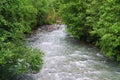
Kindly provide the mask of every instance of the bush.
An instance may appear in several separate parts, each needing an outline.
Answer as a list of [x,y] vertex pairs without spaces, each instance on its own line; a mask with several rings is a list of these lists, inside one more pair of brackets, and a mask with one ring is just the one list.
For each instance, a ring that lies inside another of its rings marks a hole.
[[[24,74],[30,72],[32,71],[30,70],[37,72],[41,69],[43,63],[42,60],[42,54],[43,56],[42,52],[39,52],[41,51],[35,49],[33,50],[30,48],[28,48],[22,44],[17,45],[13,43],[9,43],[11,42],[8,43],[5,45],[4,46],[1,50],[0,53],[1,54],[0,57],[0,80],[13,80],[13,78],[17,75],[22,74],[20,73]],[[4,48],[5,47],[7,48]]]
[[120,5],[119,7],[120,3],[116,0],[112,1],[104,1],[104,5],[101,6],[98,14],[100,14],[99,20],[98,20],[96,25],[93,28],[93,29],[92,33],[98,36],[99,36],[99,41],[98,39],[97,45],[100,46],[101,49],[103,53],[104,53],[109,57],[115,57],[117,61],[120,61],[120,50],[119,52],[120,46],[120,24],[119,20],[120,20],[119,14],[118,14],[120,9]]
[[76,1],[69,0],[71,1],[66,2],[62,8],[61,7],[61,12],[62,18],[65,23],[66,25],[67,23],[68,28],[67,26],[67,31],[71,33],[74,37],[84,39],[88,37],[89,35],[89,31],[90,33],[91,27],[89,25],[85,25],[87,24],[86,22],[87,12],[86,11],[87,7],[87,3],[83,0],[84,1],[80,0],[82,1],[74,0]]
[[65,1],[67,0],[62,0],[62,4],[64,4],[65,5],[61,7],[61,12],[62,18],[65,23],[68,27],[67,26],[67,31],[75,37],[81,39],[83,39],[91,43],[93,43],[100,47],[102,52],[108,57],[110,58],[113,57],[118,61],[120,61],[120,50],[119,52],[120,46],[120,21],[119,23],[120,19],[119,15],[120,7],[120,2],[117,0],[105,0],[107,1],[99,0],[88,0],[90,1],[82,0],[73,0]]
[[26,73],[30,71],[39,71],[43,63],[42,58],[43,53],[39,50],[35,49],[32,49],[28,47],[26,47],[25,38],[25,34],[23,33],[27,33],[31,31],[31,29],[37,25],[37,21],[38,9],[34,7],[34,5],[30,2],[33,0],[3,0],[1,1],[0,2],[0,37],[0,80],[13,80],[13,78],[14,76],[22,73],[22,74]]

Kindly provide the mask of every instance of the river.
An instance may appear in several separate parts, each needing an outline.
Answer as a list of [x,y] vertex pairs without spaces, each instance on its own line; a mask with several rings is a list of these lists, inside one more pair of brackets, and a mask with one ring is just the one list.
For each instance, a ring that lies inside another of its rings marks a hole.
[[83,42],[81,42],[68,35],[65,31],[65,25],[56,25],[54,26],[59,26],[60,28],[56,30],[48,32],[49,31],[42,31],[39,27],[38,30],[27,39],[28,41],[28,45],[33,47],[41,49],[44,53],[44,63],[43,67],[39,73],[29,75],[35,80],[120,80],[120,69],[116,64],[115,62],[109,60],[102,55],[100,54],[99,50],[95,47],[88,44],[86,44]]

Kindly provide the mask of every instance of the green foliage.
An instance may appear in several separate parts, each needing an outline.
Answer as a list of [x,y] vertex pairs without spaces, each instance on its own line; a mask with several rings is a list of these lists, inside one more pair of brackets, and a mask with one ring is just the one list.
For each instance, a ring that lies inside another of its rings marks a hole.
[[48,0],[47,3],[48,1],[48,5],[49,9],[48,7],[49,10],[46,11],[49,11],[47,18],[47,20],[46,21],[50,23],[48,24],[52,24],[57,22],[57,20],[60,21],[60,17],[59,10],[61,4],[59,3],[62,1],[58,0],[60,1],[56,0]]
[[92,33],[98,36],[99,36],[99,41],[97,42],[97,46],[98,44],[101,48],[103,53],[104,53],[109,57],[113,57],[113,56],[118,60],[116,61],[120,61],[120,50],[119,52],[120,46],[120,21],[119,23],[120,19],[119,15],[120,7],[120,3],[116,0],[112,1],[114,0],[110,1],[104,1],[104,5],[101,6],[98,14],[100,14],[99,20],[97,21],[97,25],[93,27],[93,29]]
[[27,48],[25,45],[21,44],[18,45],[14,43],[8,42],[10,43],[8,43],[4,45],[2,45],[3,47],[0,52],[1,56],[0,54],[0,79],[3,80],[13,80],[14,77],[19,74],[27,73],[32,71],[36,71],[36,72],[40,70],[38,69],[41,69],[43,63],[42,60],[42,54],[43,56],[42,52],[39,52],[41,51],[34,49],[33,51],[31,48]]
[[87,11],[86,13],[87,5],[86,7],[87,4],[84,0],[82,1],[83,0],[79,1],[77,0],[73,1],[71,0],[66,3],[64,5],[61,9],[61,14],[64,14],[62,15],[63,21],[68,25],[67,29],[69,33],[70,32],[74,37],[84,39],[89,35],[89,30],[90,32],[91,28],[88,24],[87,26],[86,20],[87,16]]
[[[29,3],[30,5],[31,3],[36,10],[37,8],[37,19],[36,17],[37,21],[37,26],[47,24],[50,22],[46,20],[48,19],[47,18],[49,14],[50,10],[49,5],[49,1],[47,0],[30,0]],[[32,17],[31,16],[31,18],[32,18]]]
[[120,21],[119,23],[120,19],[119,15],[120,7],[120,2],[117,0],[62,0],[62,4],[65,6],[61,6],[61,12],[62,18],[65,23],[68,27],[67,26],[67,31],[75,37],[78,38],[83,39],[87,41],[95,44],[101,48],[101,51],[109,57],[113,57],[118,61],[120,61]]
[[[48,1],[40,0],[35,0],[37,1],[31,0],[0,0],[0,80],[13,80],[13,78],[14,76],[22,73],[23,74],[28,72],[33,71],[37,72],[41,68],[43,63],[42,61],[42,57],[43,53],[40,51],[36,49],[32,49],[28,47],[26,47],[25,38],[25,33],[26,33],[30,32],[32,28],[36,26],[37,24],[41,25],[46,23],[43,22],[47,19],[44,17],[46,17],[48,12],[47,9],[48,6],[46,6],[47,2]],[[44,3],[46,4],[43,4]],[[39,5],[36,5],[37,4]],[[40,17],[41,16],[43,17]]]

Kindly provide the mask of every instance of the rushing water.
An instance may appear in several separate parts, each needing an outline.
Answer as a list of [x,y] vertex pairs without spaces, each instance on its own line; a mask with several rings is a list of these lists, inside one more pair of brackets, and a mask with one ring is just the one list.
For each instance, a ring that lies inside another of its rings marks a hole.
[[55,25],[60,27],[60,29],[52,31],[52,32],[41,31],[41,29],[38,29],[35,34],[28,38],[28,44],[33,47],[36,47],[40,49],[45,53],[44,58],[44,64],[42,69],[39,73],[31,75],[34,80],[120,80],[120,68],[118,68],[116,64],[111,61],[107,62],[105,57],[100,54],[98,50],[94,47],[78,41],[68,35],[65,31],[65,25]]

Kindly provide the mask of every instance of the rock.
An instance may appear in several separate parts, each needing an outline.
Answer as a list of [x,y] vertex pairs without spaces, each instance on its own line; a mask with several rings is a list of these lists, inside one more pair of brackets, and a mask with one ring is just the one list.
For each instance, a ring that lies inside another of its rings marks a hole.
[[59,25],[53,24],[55,25],[46,25],[41,27],[41,29],[47,31],[51,32],[51,31],[59,29]]

